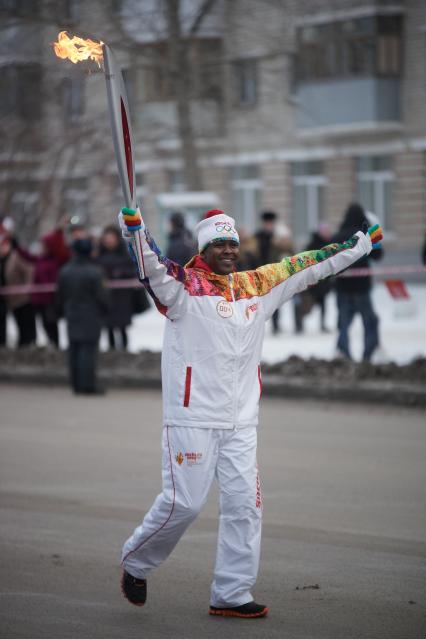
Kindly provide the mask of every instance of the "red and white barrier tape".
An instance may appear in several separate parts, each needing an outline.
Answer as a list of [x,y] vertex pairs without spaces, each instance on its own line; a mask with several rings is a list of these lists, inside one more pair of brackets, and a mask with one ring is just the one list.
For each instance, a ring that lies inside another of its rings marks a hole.
[[370,268],[370,267],[357,268],[349,269],[338,275],[338,277],[354,277],[370,275],[372,276],[379,275],[400,275],[414,273],[422,273],[426,272],[426,266],[421,266],[414,265],[410,266],[386,266]]
[[[400,276],[404,274],[419,273],[426,273],[426,266],[420,266],[415,265],[411,266],[387,266],[371,268],[362,268],[350,269],[338,275],[338,277],[355,277],[371,275],[371,276],[380,275],[396,275]],[[16,295],[38,293],[50,293],[56,290],[56,284],[30,284],[28,285],[20,285],[0,287],[0,295]],[[117,289],[130,289],[140,286],[139,280],[135,278],[133,279],[110,280],[105,282],[106,288]]]
[[[51,293],[56,291],[57,286],[54,282],[50,284],[34,284],[0,287],[0,295],[26,295],[36,293]],[[117,289],[130,289],[139,287],[140,283],[138,279],[131,279],[116,280],[110,280],[105,282],[106,288]]]

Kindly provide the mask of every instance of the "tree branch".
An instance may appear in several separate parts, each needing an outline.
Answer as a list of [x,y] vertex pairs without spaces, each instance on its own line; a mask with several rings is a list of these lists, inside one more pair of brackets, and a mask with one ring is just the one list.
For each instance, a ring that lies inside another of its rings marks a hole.
[[189,36],[195,35],[200,27],[204,19],[208,14],[214,5],[218,0],[204,0],[196,17],[192,25],[189,30]]

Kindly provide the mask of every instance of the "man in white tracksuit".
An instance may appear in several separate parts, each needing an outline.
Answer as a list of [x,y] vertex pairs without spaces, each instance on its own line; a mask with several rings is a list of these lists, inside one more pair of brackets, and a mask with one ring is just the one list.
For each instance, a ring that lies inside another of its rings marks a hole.
[[145,272],[144,286],[153,298],[158,310],[167,317],[162,358],[163,410],[163,457],[162,470],[163,488],[141,524],[124,544],[122,558],[123,569],[122,590],[127,599],[135,605],[144,605],[146,597],[146,580],[151,571],[167,558],[186,529],[197,516],[206,500],[213,478],[217,480],[220,491],[220,518],[216,561],[211,591],[210,614],[253,618],[265,616],[269,608],[254,602],[250,591],[256,580],[260,555],[262,501],[256,458],[258,411],[261,388],[260,362],[265,323],[278,307],[309,286],[344,269],[372,250],[371,234],[359,232],[345,243],[330,245],[322,249],[284,258],[280,263],[263,266],[253,271],[234,272],[239,250],[239,239],[234,220],[220,211],[210,211],[196,228],[199,252],[184,268],[161,256],[138,211],[124,208],[119,217],[124,237],[131,247],[136,239],[141,249],[137,259],[142,260]]

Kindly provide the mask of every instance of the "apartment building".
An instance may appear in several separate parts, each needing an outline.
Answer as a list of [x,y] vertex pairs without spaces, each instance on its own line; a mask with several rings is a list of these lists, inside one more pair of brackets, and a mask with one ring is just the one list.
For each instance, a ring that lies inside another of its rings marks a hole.
[[[188,87],[192,140],[199,169],[199,190],[235,216],[240,226],[252,232],[262,209],[275,209],[291,230],[298,248],[303,246],[312,230],[322,222],[336,228],[349,201],[357,200],[379,216],[386,230],[388,250],[417,256],[426,228],[426,4],[421,0],[398,2],[358,0],[217,0],[197,25],[202,0],[182,0],[180,19],[191,75]],[[112,147],[103,75],[93,62],[75,66],[53,57],[51,45],[60,29],[110,43],[122,66],[129,96],[136,143],[136,166],[138,193],[153,231],[163,240],[170,211],[180,203],[193,223],[204,197],[187,198],[183,144],[174,90],[170,78],[170,46],[167,22],[154,0],[32,2],[0,0],[1,37],[0,52],[2,95],[0,122],[4,143],[0,155],[1,215],[10,212],[27,231],[36,232],[36,226],[26,226],[31,215],[42,230],[62,213],[84,217],[95,227],[112,221],[122,202]]]

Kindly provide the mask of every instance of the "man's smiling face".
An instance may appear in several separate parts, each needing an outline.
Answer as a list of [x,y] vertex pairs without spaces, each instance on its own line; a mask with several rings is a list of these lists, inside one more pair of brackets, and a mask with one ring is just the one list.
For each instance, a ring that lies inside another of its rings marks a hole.
[[234,271],[240,253],[239,244],[234,240],[218,240],[208,245],[204,250],[201,255],[212,270],[217,274],[226,275]]

